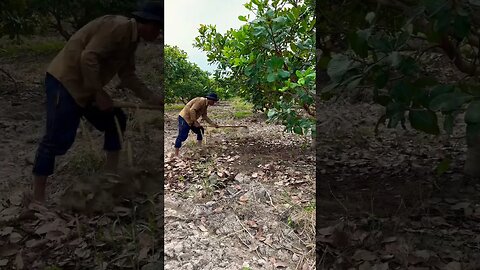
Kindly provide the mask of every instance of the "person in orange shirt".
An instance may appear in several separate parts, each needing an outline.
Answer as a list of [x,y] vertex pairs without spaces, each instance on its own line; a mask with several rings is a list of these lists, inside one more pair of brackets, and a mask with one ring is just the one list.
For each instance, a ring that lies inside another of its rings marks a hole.
[[178,119],[178,124],[179,132],[175,142],[175,155],[178,156],[183,141],[185,141],[188,137],[190,130],[196,134],[197,134],[197,140],[198,144],[201,144],[203,137],[204,129],[198,121],[199,117],[202,117],[206,122],[215,127],[218,128],[218,125],[208,118],[207,113],[208,106],[213,106],[219,101],[218,97],[214,92],[204,97],[199,97],[195,98],[188,102],[179,114]]
[[[137,11],[132,13],[133,18],[117,15],[106,15],[91,21],[76,32],[68,41],[65,46],[54,59],[48,67],[45,79],[47,106],[46,134],[42,138],[37,151],[33,168],[33,199],[41,203],[45,202],[45,190],[47,177],[53,174],[56,156],[65,154],[72,145],[74,141],[81,117],[85,118],[99,130],[104,132],[104,149],[107,153],[106,170],[112,172],[116,171],[119,161],[119,152],[121,148],[120,139],[126,128],[127,117],[120,108],[114,108],[112,98],[103,88],[116,74],[120,78],[122,86],[133,90],[137,96],[148,103],[163,106],[163,100],[159,94],[155,94],[135,75],[135,51],[140,40],[151,42],[157,40],[163,30],[164,10],[163,1],[151,1],[146,3]],[[117,121],[122,134],[117,133]]]

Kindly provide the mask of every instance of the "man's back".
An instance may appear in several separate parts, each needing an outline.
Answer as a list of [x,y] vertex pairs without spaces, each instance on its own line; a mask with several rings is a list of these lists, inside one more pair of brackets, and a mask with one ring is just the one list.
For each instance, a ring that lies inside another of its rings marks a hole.
[[[88,82],[92,80],[100,82],[102,87],[108,83],[135,52],[138,38],[135,20],[123,16],[115,15],[107,15],[96,19],[87,24],[74,34],[51,63],[47,71],[61,82],[80,105],[86,105],[93,97],[93,93],[92,89],[88,89]],[[89,53],[95,56],[95,59],[90,59],[84,56]],[[89,78],[87,74],[95,74],[93,78]]]

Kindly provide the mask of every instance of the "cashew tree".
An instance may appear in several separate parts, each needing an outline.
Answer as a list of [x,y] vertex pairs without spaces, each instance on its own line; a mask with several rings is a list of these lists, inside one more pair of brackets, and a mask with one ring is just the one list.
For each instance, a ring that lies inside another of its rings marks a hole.
[[[324,83],[319,93],[322,98],[327,99],[353,89],[372,89],[374,101],[385,107],[385,113],[379,120],[377,126],[383,123],[392,128],[409,123],[412,128],[435,136],[443,133],[452,134],[456,126],[457,118],[462,117],[466,124],[466,140],[468,147],[465,174],[480,177],[480,91],[478,62],[479,58],[480,12],[480,1],[476,0],[375,0],[361,1],[346,1],[320,1],[318,9],[318,31],[323,33],[319,45],[320,53],[317,67],[328,74],[328,81]],[[439,55],[447,59],[459,74],[464,74],[456,79],[441,79],[438,73],[431,72],[428,61],[432,55]]]
[[228,81],[233,85],[237,85],[236,94],[253,103],[256,110],[265,111],[271,121],[278,121],[285,125],[287,131],[299,134],[315,134],[315,30],[314,1],[304,0],[251,0],[244,5],[249,15],[239,15],[238,19],[244,23],[239,29],[229,29],[226,33],[219,33],[214,25],[201,25],[194,45],[207,53],[208,61],[217,64],[218,68],[214,75],[223,82]]

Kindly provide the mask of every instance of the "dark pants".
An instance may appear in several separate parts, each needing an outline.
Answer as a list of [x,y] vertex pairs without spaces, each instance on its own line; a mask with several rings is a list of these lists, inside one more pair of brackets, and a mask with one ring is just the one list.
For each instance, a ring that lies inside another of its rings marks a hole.
[[183,141],[185,141],[188,137],[190,129],[191,130],[196,134],[197,134],[197,140],[202,140],[203,138],[202,133],[204,132],[204,128],[202,127],[189,126],[187,122],[184,119],[184,118],[179,115],[178,118],[178,126],[179,132],[177,138],[175,142],[175,148],[180,148]]
[[98,130],[104,132],[104,150],[109,151],[117,151],[121,149],[121,145],[115,121],[115,116],[118,120],[120,128],[123,134],[126,128],[127,117],[121,109],[117,108],[110,112],[105,112],[100,110],[96,107],[90,106],[83,108],[79,106],[61,83],[51,75],[47,73],[45,80],[47,111],[46,132],[40,143],[37,151],[33,168],[34,175],[47,176],[53,174],[56,155],[64,155],[74,142],[81,117],[85,118]]

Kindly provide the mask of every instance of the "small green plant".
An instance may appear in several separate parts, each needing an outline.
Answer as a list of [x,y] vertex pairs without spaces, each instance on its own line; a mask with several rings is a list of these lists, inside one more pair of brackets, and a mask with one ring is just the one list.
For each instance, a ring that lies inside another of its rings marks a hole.
[[165,111],[171,112],[172,111],[181,111],[185,105],[184,104],[180,104],[174,103],[176,104],[166,104],[165,107]]
[[250,111],[236,111],[234,114],[234,118],[239,119],[241,119],[249,117],[253,115],[254,114]]
[[295,223],[292,218],[293,217],[288,217],[287,222],[287,224],[290,228],[295,229],[296,225],[295,227]]
[[313,202],[309,202],[311,203],[305,207],[304,210],[307,212],[314,212],[316,208],[315,203],[315,201],[311,201]]
[[65,41],[55,40],[51,40],[39,42],[34,40],[30,40],[23,43],[17,44],[9,44],[2,47],[0,51],[0,57],[13,57],[21,55],[50,55],[58,53],[65,45]]
[[249,103],[238,97],[235,97],[230,100],[233,107],[236,111],[252,111],[253,107],[253,104]]
[[68,164],[68,169],[74,172],[79,175],[91,175],[99,171],[102,166],[104,161],[102,156],[99,152],[94,150],[81,148],[76,151],[70,160]]

